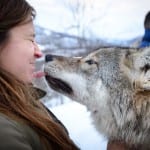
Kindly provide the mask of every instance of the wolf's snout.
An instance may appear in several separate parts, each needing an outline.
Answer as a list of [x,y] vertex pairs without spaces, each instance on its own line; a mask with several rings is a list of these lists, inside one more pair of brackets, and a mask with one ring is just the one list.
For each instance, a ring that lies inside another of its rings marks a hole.
[[53,56],[49,54],[48,53],[45,57],[45,62],[48,62],[53,60]]

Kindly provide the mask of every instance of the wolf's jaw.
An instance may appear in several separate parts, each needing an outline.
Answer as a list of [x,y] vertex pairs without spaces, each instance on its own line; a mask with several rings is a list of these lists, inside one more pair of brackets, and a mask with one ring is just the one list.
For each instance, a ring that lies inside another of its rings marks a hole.
[[56,91],[64,94],[69,94],[70,96],[73,92],[72,88],[65,82],[60,79],[52,77],[53,76],[47,75],[45,77],[49,85],[52,89]]

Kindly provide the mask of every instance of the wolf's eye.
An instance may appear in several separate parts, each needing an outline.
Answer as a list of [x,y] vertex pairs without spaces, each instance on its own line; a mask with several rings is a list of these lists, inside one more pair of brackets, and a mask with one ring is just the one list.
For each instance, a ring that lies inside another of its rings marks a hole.
[[150,69],[150,65],[148,64],[145,65],[145,66],[141,68],[141,71],[144,71],[145,73]]
[[85,62],[89,64],[89,65],[96,64],[97,64],[94,60],[90,59],[92,60],[86,60]]

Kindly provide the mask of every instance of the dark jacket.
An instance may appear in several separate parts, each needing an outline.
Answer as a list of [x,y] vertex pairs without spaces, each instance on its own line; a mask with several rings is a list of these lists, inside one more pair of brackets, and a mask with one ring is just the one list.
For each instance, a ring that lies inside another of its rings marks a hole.
[[[44,150],[44,146],[43,143],[41,143],[40,139],[37,133],[30,127],[22,123],[18,122],[15,121],[11,119],[5,115],[1,113],[0,114],[0,150]],[[67,131],[65,127],[63,125],[55,116],[50,110],[48,110],[50,114],[56,122],[62,125],[62,129],[63,128]],[[50,149],[48,150],[53,150],[51,149]]]
[[144,37],[143,37],[139,47],[141,48],[150,46],[150,29],[146,29],[145,32]]
[[40,141],[39,137],[35,131],[28,126],[27,126],[24,124],[18,123],[13,120],[9,118],[3,114],[0,113],[0,150],[43,150],[44,148],[41,142]]

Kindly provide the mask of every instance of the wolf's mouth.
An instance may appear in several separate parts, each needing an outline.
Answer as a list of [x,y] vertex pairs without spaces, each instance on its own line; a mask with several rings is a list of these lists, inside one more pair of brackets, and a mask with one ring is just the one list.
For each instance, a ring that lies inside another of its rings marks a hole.
[[72,88],[65,82],[60,79],[52,77],[53,76],[47,75],[45,77],[50,87],[56,91],[60,92],[61,93],[72,94],[73,92]]

